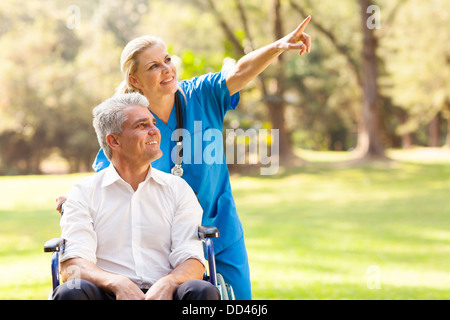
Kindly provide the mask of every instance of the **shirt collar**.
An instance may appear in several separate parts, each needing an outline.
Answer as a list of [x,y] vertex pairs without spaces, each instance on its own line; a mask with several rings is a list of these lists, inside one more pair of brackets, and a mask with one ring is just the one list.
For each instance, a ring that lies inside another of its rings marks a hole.
[[158,170],[150,165],[150,169],[146,179],[151,178],[161,185],[168,185],[168,183],[164,173]]
[[105,171],[103,180],[102,185],[102,187],[105,187],[110,185],[114,183],[119,180],[123,180],[117,172],[112,163],[110,163],[110,165],[103,171]]
[[[110,164],[105,170],[102,186],[103,187],[109,186],[117,181],[124,181],[117,172],[113,164],[111,162]],[[150,168],[144,182],[146,182],[151,178],[161,185],[167,185],[167,182],[163,174],[158,170],[154,168],[150,165]]]

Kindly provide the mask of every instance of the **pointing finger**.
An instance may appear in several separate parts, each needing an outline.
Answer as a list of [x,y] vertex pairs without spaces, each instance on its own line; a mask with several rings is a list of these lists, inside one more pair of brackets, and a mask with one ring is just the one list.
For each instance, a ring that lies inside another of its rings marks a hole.
[[297,28],[295,31],[296,34],[300,34],[303,33],[303,32],[311,19],[311,16],[308,16]]

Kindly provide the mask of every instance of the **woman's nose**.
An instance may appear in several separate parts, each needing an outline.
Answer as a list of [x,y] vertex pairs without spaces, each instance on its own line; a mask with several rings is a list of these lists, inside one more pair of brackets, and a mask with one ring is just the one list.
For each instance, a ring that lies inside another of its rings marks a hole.
[[162,72],[164,73],[168,73],[170,72],[170,68],[169,65],[164,63],[163,65]]

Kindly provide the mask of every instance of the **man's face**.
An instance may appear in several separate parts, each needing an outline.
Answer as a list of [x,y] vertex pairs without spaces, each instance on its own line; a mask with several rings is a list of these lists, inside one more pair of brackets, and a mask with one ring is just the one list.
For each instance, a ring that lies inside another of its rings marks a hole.
[[124,112],[127,116],[127,120],[123,123],[123,132],[119,135],[115,135],[116,139],[119,144],[119,148],[114,152],[113,150],[113,158],[115,152],[122,160],[126,160],[134,165],[146,165],[162,156],[162,152],[160,148],[161,135],[159,130],[156,126],[156,120],[147,108],[140,106],[131,106],[124,110]]

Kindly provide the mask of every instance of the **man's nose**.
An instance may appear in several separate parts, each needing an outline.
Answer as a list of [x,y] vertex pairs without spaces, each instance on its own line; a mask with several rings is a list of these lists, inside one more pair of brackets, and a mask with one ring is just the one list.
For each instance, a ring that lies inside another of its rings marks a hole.
[[148,135],[158,135],[159,133],[159,129],[155,126],[157,125],[153,125],[151,126],[150,126],[148,131]]

